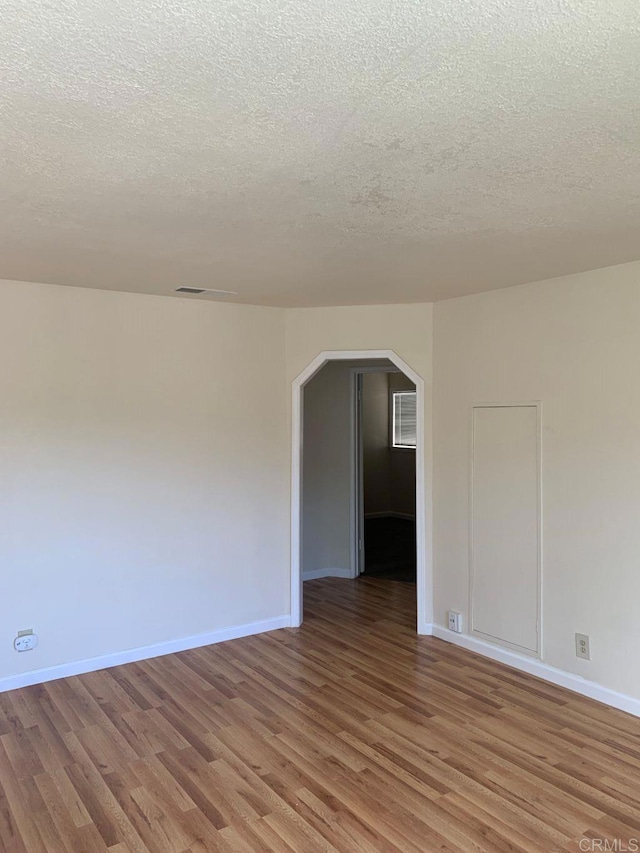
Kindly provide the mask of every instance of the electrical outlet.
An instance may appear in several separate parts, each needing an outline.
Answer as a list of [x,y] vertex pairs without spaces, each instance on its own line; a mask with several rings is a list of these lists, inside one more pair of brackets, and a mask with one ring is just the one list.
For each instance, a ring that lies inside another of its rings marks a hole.
[[575,636],[576,652],[576,656],[581,659],[590,660],[590,653],[589,636],[585,634],[576,633]]
[[34,649],[38,644],[38,637],[34,634],[32,629],[26,629],[18,632],[13,644],[14,648],[17,652],[25,652]]
[[458,633],[462,632],[462,614],[456,611],[448,610],[448,626],[451,631]]

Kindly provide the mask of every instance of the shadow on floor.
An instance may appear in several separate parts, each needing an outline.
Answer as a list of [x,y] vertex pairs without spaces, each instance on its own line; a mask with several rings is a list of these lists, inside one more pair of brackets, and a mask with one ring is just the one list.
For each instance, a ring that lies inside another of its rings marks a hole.
[[416,583],[416,530],[414,521],[390,517],[365,519],[365,571],[361,577],[388,579]]

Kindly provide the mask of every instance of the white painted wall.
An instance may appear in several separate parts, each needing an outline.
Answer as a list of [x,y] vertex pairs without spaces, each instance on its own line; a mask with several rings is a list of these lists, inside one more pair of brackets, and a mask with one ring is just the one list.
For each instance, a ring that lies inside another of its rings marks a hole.
[[426,303],[414,304],[290,309],[286,311],[287,347],[287,378],[290,383],[323,350],[393,350],[422,377],[430,390],[432,374],[432,327],[433,305]]
[[[284,311],[93,290],[4,282],[0,286],[0,564],[3,568],[0,601],[0,677],[269,618],[289,613],[289,464]],[[37,650],[19,655],[11,647],[17,629],[32,628],[41,636]]]
[[[435,322],[436,559],[435,622],[443,625],[447,608],[462,609],[468,625],[469,569],[469,409],[473,402],[543,400],[543,455],[544,661],[632,696],[640,697],[640,673],[635,652],[639,644],[640,555],[640,400],[637,377],[640,354],[640,264],[631,264],[436,304],[283,310],[6,282],[0,285],[0,559],[4,573],[0,604],[0,676],[280,616],[289,612],[289,434],[292,379],[323,350],[393,350],[424,378],[427,511],[426,621],[430,621],[432,317]],[[42,638],[38,650],[18,656],[10,647],[16,630],[33,627]],[[574,654],[574,631],[591,635],[592,662],[579,661]]]
[[350,491],[351,471],[351,429],[352,411],[350,367],[338,361],[325,366],[304,388],[303,429],[304,450],[302,507],[302,573],[307,575],[324,570],[341,570],[346,573],[351,567]]
[[[547,663],[632,696],[640,697],[640,667],[636,656],[640,643],[640,525],[637,518],[640,498],[640,262],[440,303],[434,305],[435,419],[435,623],[445,624],[447,608],[462,610],[468,626],[469,578],[469,513],[470,405],[475,402],[542,401],[543,575],[543,658]],[[574,632],[590,634],[592,661],[575,658]]]
[[538,425],[538,407],[534,405],[510,405],[506,406],[478,406],[473,409],[472,443],[471,526],[471,629],[486,639],[513,647],[518,652],[539,654],[540,548],[540,464]]

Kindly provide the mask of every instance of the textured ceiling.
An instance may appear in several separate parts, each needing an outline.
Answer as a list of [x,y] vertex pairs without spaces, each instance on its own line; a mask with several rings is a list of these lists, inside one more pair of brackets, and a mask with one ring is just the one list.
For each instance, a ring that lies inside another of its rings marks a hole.
[[180,284],[240,291],[235,301],[280,305],[323,305],[432,300],[530,281],[640,258],[640,4],[633,0],[200,0],[0,0],[0,278],[169,294]]

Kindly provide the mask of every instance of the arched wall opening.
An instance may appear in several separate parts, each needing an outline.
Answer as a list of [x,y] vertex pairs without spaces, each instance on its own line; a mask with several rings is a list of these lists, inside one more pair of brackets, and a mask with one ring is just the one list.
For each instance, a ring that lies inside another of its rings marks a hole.
[[[395,353],[389,350],[367,350],[363,351],[328,351],[320,353],[292,382],[292,493],[291,516],[291,623],[293,627],[301,625],[303,617],[302,538],[303,500],[304,432],[304,413],[303,408],[304,388],[323,367],[331,362],[349,362],[374,363],[387,360],[414,383],[416,390],[416,409],[417,421],[415,458],[416,472],[416,558],[417,633],[429,634],[431,626],[426,614],[430,612],[431,583],[430,561],[427,552],[426,531],[427,513],[425,463],[425,394],[423,378]],[[355,524],[353,516],[350,523]]]

